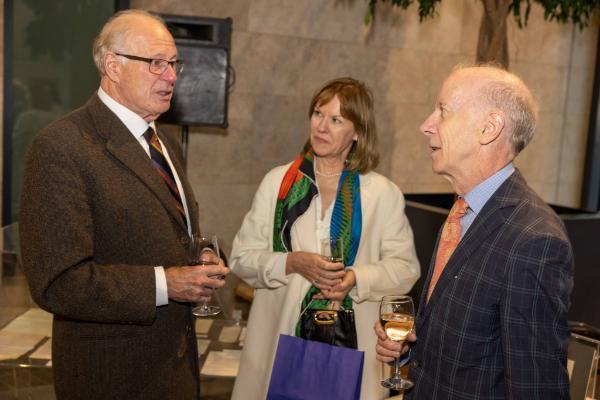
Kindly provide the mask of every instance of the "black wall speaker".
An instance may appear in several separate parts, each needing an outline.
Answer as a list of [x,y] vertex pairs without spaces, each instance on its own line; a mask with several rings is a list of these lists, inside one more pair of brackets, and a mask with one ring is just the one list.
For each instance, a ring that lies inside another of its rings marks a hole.
[[175,40],[178,51],[178,58],[183,60],[185,64],[183,72],[179,74],[174,94],[169,111],[163,114],[159,121],[166,123],[182,125],[193,125],[227,127],[228,92],[229,78],[229,57],[232,19],[223,19],[169,15],[161,15]]

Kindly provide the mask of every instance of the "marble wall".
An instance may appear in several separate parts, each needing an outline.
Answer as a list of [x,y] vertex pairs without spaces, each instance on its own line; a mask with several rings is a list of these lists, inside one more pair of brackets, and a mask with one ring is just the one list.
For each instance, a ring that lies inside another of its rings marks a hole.
[[[447,192],[452,190],[446,181],[432,173],[425,139],[418,131],[419,124],[431,111],[440,84],[455,64],[474,61],[478,28],[482,9],[480,2],[472,0],[443,1],[435,18],[420,23],[415,4],[405,11],[381,4],[372,28],[366,28],[362,22],[367,0],[179,0],[132,0],[130,6],[163,13],[233,19],[231,62],[236,72],[236,81],[230,95],[228,129],[191,128],[188,167],[190,178],[201,207],[201,225],[221,236],[227,249],[251,203],[252,197],[263,175],[272,167],[290,161],[300,149],[308,133],[307,106],[313,91],[328,79],[349,75],[364,81],[374,90],[382,160],[379,171],[388,176],[406,193]],[[599,22],[582,32],[573,26],[544,21],[541,8],[534,5],[527,29],[519,30],[513,22],[509,22],[511,69],[523,77],[540,101],[541,121],[533,142],[518,158],[517,163],[532,186],[549,202],[578,206]]]

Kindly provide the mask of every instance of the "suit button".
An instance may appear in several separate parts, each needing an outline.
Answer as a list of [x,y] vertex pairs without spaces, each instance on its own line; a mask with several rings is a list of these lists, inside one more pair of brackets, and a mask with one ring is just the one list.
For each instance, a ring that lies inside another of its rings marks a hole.
[[419,368],[420,364],[418,361],[413,359],[414,360],[411,360],[409,365],[410,365],[411,368]]
[[180,237],[180,240],[181,244],[186,245],[186,247],[189,243],[189,237],[185,236],[181,236],[183,237]]

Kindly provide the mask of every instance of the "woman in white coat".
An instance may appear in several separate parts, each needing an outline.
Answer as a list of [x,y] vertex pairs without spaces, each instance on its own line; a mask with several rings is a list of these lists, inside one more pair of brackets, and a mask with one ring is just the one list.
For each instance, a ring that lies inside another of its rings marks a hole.
[[[248,323],[248,329],[232,399],[265,400],[279,334],[296,335],[301,310],[328,299],[332,307],[354,308],[358,348],[366,353],[360,399],[373,400],[386,398],[389,392],[381,387],[382,364],[375,359],[375,340],[372,334],[373,323],[378,319],[378,308],[382,295],[407,293],[420,275],[410,225],[404,213],[404,198],[397,186],[386,178],[372,171],[377,165],[376,134],[372,95],[362,82],[349,78],[340,78],[329,82],[316,92],[309,107],[310,136],[301,154],[290,164],[275,168],[265,176],[255,196],[252,206],[234,240],[231,258],[231,270],[256,289]],[[318,254],[321,240],[341,236],[345,245],[344,264],[328,262]]]

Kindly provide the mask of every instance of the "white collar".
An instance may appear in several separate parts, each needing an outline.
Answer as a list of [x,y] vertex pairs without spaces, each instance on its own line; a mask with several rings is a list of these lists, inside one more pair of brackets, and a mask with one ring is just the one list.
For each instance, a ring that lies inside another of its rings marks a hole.
[[154,120],[148,123],[141,117],[115,100],[100,87],[97,93],[100,99],[123,123],[127,128],[138,140],[146,131],[149,126],[155,129]]

